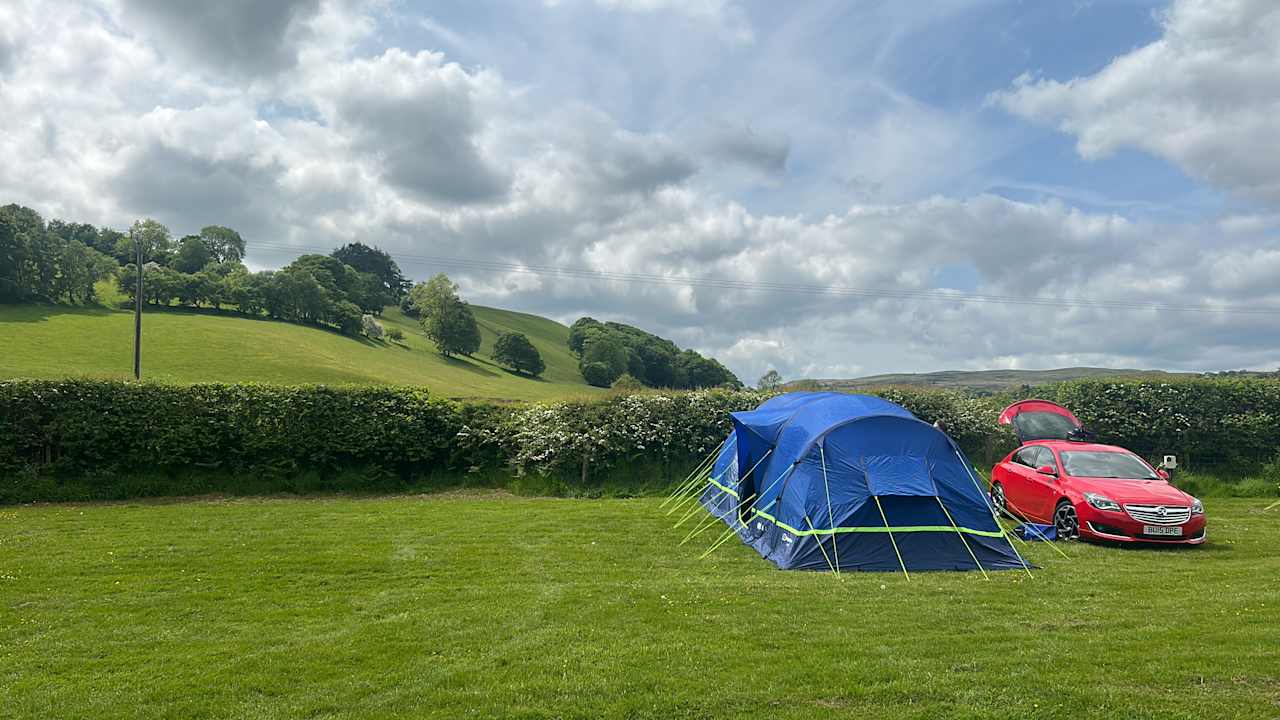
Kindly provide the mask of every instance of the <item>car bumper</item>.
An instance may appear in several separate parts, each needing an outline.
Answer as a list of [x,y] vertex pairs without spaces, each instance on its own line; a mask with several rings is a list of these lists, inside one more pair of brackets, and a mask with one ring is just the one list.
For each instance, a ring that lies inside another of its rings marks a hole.
[[1203,514],[1193,516],[1186,522],[1181,524],[1182,532],[1182,536],[1153,536],[1144,534],[1145,523],[1133,519],[1123,512],[1101,511],[1082,503],[1083,507],[1077,506],[1081,538],[1124,543],[1194,545],[1204,543],[1206,536],[1206,520]]

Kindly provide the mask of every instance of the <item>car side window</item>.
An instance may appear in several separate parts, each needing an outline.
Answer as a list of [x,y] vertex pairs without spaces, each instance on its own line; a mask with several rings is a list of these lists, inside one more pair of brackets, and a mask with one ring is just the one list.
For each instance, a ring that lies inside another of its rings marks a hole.
[[1036,467],[1048,466],[1054,469],[1056,473],[1058,470],[1057,463],[1052,452],[1049,448],[1041,447],[1036,462],[1037,462]]
[[1028,447],[1020,450],[1014,455],[1014,461],[1022,465],[1033,468],[1036,467],[1037,451],[1041,448],[1033,447]]

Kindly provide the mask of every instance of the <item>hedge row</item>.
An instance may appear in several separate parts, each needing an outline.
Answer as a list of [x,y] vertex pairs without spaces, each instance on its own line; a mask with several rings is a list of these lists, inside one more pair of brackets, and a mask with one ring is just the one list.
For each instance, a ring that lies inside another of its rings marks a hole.
[[[570,485],[599,482],[612,474],[639,467],[662,481],[682,475],[722,440],[729,430],[728,412],[754,407],[766,396],[752,391],[707,391],[622,395],[591,402],[526,405],[463,404],[437,399],[418,389],[299,387],[212,384],[179,386],[98,381],[0,381],[0,502],[192,492],[191,476],[252,478],[254,491],[298,490],[298,476],[313,478],[304,486],[327,489],[364,489],[364,479],[376,478],[380,488],[415,485],[428,476],[484,472],[558,478]],[[1280,445],[1280,383],[1262,380],[1206,380],[1174,383],[1081,381],[1037,390],[1036,394],[1071,407],[1102,440],[1122,444],[1148,456],[1170,452],[1214,462],[1253,462],[1271,459]],[[954,392],[890,388],[878,392],[930,422],[941,419],[975,461],[988,464],[1015,444],[1009,431],[994,421],[1006,398],[972,398]],[[129,481],[145,474],[146,484]]]

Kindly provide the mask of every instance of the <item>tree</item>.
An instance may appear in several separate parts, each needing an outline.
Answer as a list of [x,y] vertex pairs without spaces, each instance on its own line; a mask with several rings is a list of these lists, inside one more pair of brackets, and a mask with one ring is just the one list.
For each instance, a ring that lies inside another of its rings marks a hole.
[[363,273],[370,273],[377,277],[386,293],[396,302],[403,297],[411,284],[402,274],[396,262],[384,250],[357,242],[348,244],[334,250],[331,256]]
[[154,219],[147,219],[136,221],[128,233],[116,242],[114,256],[123,263],[134,262],[136,258],[135,242],[142,245],[143,263],[154,262],[165,266],[169,263],[172,252],[172,238],[168,228]]
[[571,351],[580,356],[582,355],[585,343],[587,339],[603,330],[603,325],[593,318],[584,316],[573,323],[569,330],[568,344]]
[[581,364],[580,369],[585,381],[592,386],[601,387],[610,387],[613,381],[620,377],[614,374],[611,368],[604,363],[596,362]]
[[[599,333],[590,336],[586,339],[580,361],[580,370],[589,384],[605,387],[611,386],[614,381],[629,369],[630,356],[627,349],[617,337],[606,333]],[[592,371],[598,382],[593,382],[587,375],[587,366],[598,366],[606,368],[603,372],[597,368]]]
[[337,303],[327,310],[324,316],[326,320],[337,326],[342,334],[352,336],[359,334],[363,327],[362,320],[364,315],[356,304],[345,300]]
[[214,260],[218,262],[229,262],[238,263],[242,261],[245,254],[246,244],[238,232],[226,227],[213,225],[202,228],[200,232],[200,237],[208,249]]
[[364,312],[376,315],[381,315],[385,306],[395,303],[395,299],[385,287],[377,275],[366,272],[357,272],[358,282],[351,294],[354,302],[361,307]]
[[478,325],[468,305],[455,296],[434,308],[430,315],[424,315],[421,320],[425,334],[434,343],[441,354],[448,357],[454,354],[461,354],[469,356],[479,349],[481,341]]
[[628,373],[621,376],[612,384],[611,389],[632,392],[640,390],[646,387],[638,379]]
[[196,273],[200,271],[214,259],[212,252],[206,243],[200,236],[188,235],[182,239],[171,266],[179,272],[188,273]]
[[541,374],[545,369],[545,364],[536,348],[524,334],[508,332],[500,335],[494,345],[493,357],[494,361],[535,377]]
[[579,358],[579,368],[585,372],[586,365],[599,363],[609,367],[608,373],[598,369],[593,371],[598,378],[607,378],[611,384],[624,372],[648,387],[697,388],[726,385],[737,387],[742,385],[735,376],[715,360],[706,358],[691,350],[681,351],[675,343],[635,327],[615,322],[602,323],[590,317],[582,317],[571,325],[568,340],[569,347]]
[[759,379],[757,383],[758,390],[773,390],[779,388],[782,384],[782,377],[778,371],[774,369],[770,369],[763,375]]
[[429,281],[415,285],[409,293],[409,301],[412,311],[419,317],[424,319],[434,312],[438,311],[446,306],[451,302],[458,300],[458,286],[449,279],[447,275],[441,273],[432,277]]
[[43,218],[32,209],[13,204],[0,207],[0,299],[20,300],[49,294],[43,283],[54,274],[48,269],[42,269],[42,265],[52,265],[44,249],[46,229]]
[[111,277],[118,267],[114,259],[101,253],[78,241],[72,240],[58,240],[60,247],[57,259],[58,269],[53,290],[53,299],[60,299],[65,296],[68,303],[87,303],[95,299],[96,292],[95,284],[101,279]]
[[382,339],[385,333],[382,325],[375,319],[373,315],[366,314],[361,318],[362,328],[365,335],[371,339],[376,340]]

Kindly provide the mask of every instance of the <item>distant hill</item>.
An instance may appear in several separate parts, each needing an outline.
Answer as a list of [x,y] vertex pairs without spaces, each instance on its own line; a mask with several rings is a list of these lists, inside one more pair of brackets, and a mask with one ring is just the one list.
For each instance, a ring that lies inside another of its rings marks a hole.
[[1081,367],[1046,370],[1011,370],[943,371],[914,374],[884,374],[848,379],[825,379],[805,380],[788,383],[790,387],[801,386],[820,389],[841,390],[853,390],[892,385],[937,387],[983,394],[990,394],[1017,388],[1079,379],[1115,377],[1161,379],[1196,377],[1200,373],[1173,373],[1155,370],[1121,369]]
[[[402,344],[349,337],[324,329],[226,313],[172,309],[144,312],[143,378],[177,383],[238,382],[360,384],[389,384],[423,386],[444,397],[507,400],[535,400],[585,396],[601,392],[585,383],[567,346],[568,328],[547,318],[493,308],[471,306],[482,333],[482,350],[473,358],[442,358],[425,337],[416,321],[389,307],[382,321],[387,330],[398,328],[406,335]],[[132,372],[133,312],[108,308],[40,305],[0,305],[0,379],[21,377],[36,378],[86,377],[129,378]],[[489,357],[498,332],[522,331],[540,351],[547,369],[539,380],[518,376],[494,364]]]

